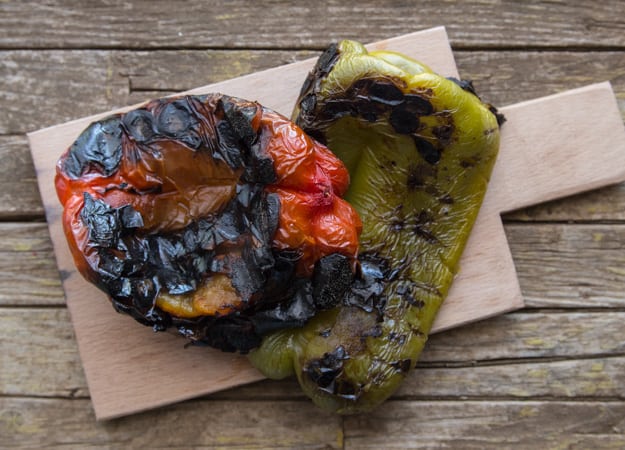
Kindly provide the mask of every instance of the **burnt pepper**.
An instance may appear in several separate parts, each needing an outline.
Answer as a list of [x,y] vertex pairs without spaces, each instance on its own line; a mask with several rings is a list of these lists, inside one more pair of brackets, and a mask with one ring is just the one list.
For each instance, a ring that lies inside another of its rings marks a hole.
[[327,145],[344,162],[351,176],[351,184],[345,197],[360,215],[363,225],[360,241],[358,273],[343,295],[339,306],[319,313],[302,329],[279,331],[264,338],[261,347],[250,354],[253,364],[269,377],[280,378],[295,374],[305,392],[321,407],[341,413],[355,413],[370,410],[392,394],[415,363],[425,343],[436,313],[447,294],[458,268],[458,262],[483,199],[499,145],[499,125],[505,120],[495,109],[478,98],[470,82],[443,78],[424,65],[399,54],[385,51],[368,52],[360,43],[343,41],[326,49],[305,82],[294,113],[294,119],[305,131]]
[[344,165],[324,146],[310,139],[301,129],[282,116],[255,103],[218,94],[157,99],[137,109],[92,123],[58,161],[55,183],[59,199],[64,206],[63,227],[77,267],[82,275],[109,295],[115,308],[160,331],[172,326],[193,342],[205,343],[227,351],[245,352],[259,344],[261,336],[271,330],[302,325],[320,309],[334,307],[329,273],[350,277],[355,265],[361,223],[354,209],[339,197],[346,192],[350,180]]

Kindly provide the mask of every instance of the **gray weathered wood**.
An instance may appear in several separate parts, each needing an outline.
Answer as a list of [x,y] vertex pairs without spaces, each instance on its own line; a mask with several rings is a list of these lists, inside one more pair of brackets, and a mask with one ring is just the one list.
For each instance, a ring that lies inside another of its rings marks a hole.
[[[574,312],[548,313],[515,313],[441,333],[431,337],[423,354],[418,369],[409,376],[398,395],[428,398],[445,396],[522,397],[563,397],[586,396],[621,397],[625,391],[625,379],[621,375],[625,369],[625,312]],[[36,396],[85,397],[88,393],[69,316],[64,308],[0,308],[0,368],[0,395]],[[300,389],[294,379],[280,382],[267,381],[218,393],[210,397],[227,400],[290,399],[304,399]]]
[[64,303],[63,291],[61,285],[59,275],[54,257],[47,227],[41,223],[18,223],[0,223],[0,270],[0,305],[58,305]]
[[186,402],[173,407],[105,423],[94,423],[88,400],[1,398],[0,403],[0,446],[7,448],[44,448],[48,447],[105,448],[147,448],[159,442],[168,448],[320,448],[372,449],[389,448],[417,448],[421,449],[446,447],[467,449],[512,448],[623,448],[625,444],[624,424],[625,406],[622,402],[582,401],[563,402],[519,401],[390,401],[371,414],[345,417],[344,431],[339,417],[320,413],[311,405],[304,402],[240,402],[203,400]]
[[160,91],[179,91],[216,82],[312,56],[311,52],[281,51],[213,51],[151,52],[75,50],[71,51],[0,51],[0,100],[3,104],[4,113],[0,121],[0,133],[22,133],[115,108],[169,93]]
[[83,449],[112,448],[135,449],[160,447],[186,449],[190,448],[253,449],[271,448],[278,449],[340,449],[343,445],[341,417],[320,413],[311,403],[286,401],[278,402],[191,401],[154,411],[104,423],[96,423],[89,400],[82,399],[68,400],[56,399],[0,398],[0,448],[78,448]]
[[84,376],[69,316],[65,308],[48,308],[44,309],[28,308],[18,309],[0,308],[0,368],[0,396],[15,395],[74,397],[88,397],[88,390]]
[[537,312],[533,313],[519,312],[509,314],[431,336],[420,362],[426,365],[447,362],[461,361],[465,364],[469,364],[473,361],[503,361],[515,359],[592,357],[594,355],[622,355],[625,351],[625,329],[620,325],[625,318],[625,313],[615,311],[607,312],[577,312],[550,313]]
[[178,5],[166,0],[125,2],[118,0],[105,3],[90,1],[78,3],[58,0],[49,2],[3,2],[0,11],[0,47],[149,48],[169,47],[184,48],[226,47],[285,48],[322,47],[332,40],[355,36],[365,41],[374,41],[443,24],[447,26],[453,45],[458,47],[477,46],[625,46],[625,4],[617,0],[598,2],[560,2],[540,1],[503,3],[491,0],[479,2],[447,3],[432,0],[419,2],[418,7],[410,2],[367,0],[355,4],[338,0],[302,3],[265,1],[249,2],[241,0],[232,1],[188,2]]
[[525,402],[491,401],[484,402],[470,401],[461,402],[453,401],[436,402],[432,401],[392,401],[385,404],[372,414],[349,417],[345,419],[345,449],[428,449],[432,448],[485,449],[533,449],[556,448],[587,449],[625,448],[625,404],[621,402],[545,402],[529,401]]
[[598,358],[567,361],[527,362],[518,363],[510,362],[496,366],[489,365],[473,367],[446,368],[421,368],[410,374],[395,395],[395,398],[446,398],[450,399],[465,398],[578,398],[597,398],[624,399],[625,380],[622,375],[625,369],[625,357],[616,358]]
[[618,225],[579,225],[571,226],[555,224],[551,225],[510,225],[505,228],[527,306],[578,307],[601,307],[612,306],[621,307],[625,305],[625,254],[622,250],[625,246],[625,227]]
[[43,209],[38,189],[31,155],[28,148],[27,142],[24,136],[0,136],[0,183],[0,219],[18,220],[43,215]]
[[[16,51],[0,51],[0,101],[4,107],[4,113],[0,120],[0,133],[22,133],[87,115],[91,115],[117,107],[220,81],[313,56],[319,52],[246,50],[232,51],[109,51],[95,50],[51,51]],[[611,80],[625,119],[625,52],[495,52],[491,51],[469,52],[459,51],[455,53],[461,76],[474,79],[476,87],[484,99],[500,106],[547,95],[596,82]]]

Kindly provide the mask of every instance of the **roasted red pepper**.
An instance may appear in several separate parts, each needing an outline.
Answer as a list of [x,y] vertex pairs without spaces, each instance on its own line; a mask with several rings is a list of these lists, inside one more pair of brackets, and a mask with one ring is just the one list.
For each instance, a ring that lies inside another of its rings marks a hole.
[[253,102],[216,94],[155,100],[138,109],[90,124],[57,163],[56,190],[64,208],[63,225],[78,271],[108,294],[117,310],[131,314],[139,321],[160,331],[172,325],[188,338],[230,351],[247,351],[260,343],[260,335],[269,330],[302,325],[319,309],[330,307],[327,293],[332,291],[331,277],[349,279],[355,266],[361,222],[352,207],[339,197],[346,192],[350,178],[343,164],[326,148],[312,140],[290,121]]

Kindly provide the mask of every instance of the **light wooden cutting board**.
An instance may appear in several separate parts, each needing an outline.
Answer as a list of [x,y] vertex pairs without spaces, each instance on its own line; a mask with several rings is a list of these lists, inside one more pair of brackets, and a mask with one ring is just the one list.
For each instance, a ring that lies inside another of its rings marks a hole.
[[[523,301],[500,216],[503,212],[625,180],[625,132],[610,85],[604,83],[500,109],[508,119],[503,128],[500,154],[485,201],[461,261],[461,269],[434,325],[434,330],[438,331],[499,314],[522,307]],[[262,379],[262,375],[252,368],[244,357],[196,347],[184,348],[185,340],[170,333],[154,333],[125,316],[116,314],[103,293],[84,281],[75,269],[64,238],[60,219],[62,211],[54,193],[53,180],[56,160],[90,122],[112,113],[108,112],[28,134],[51,236],[94,408],[98,419],[108,419],[175,402]],[[301,84],[315,61],[308,60],[196,89],[190,93],[220,92],[257,101],[289,116]],[[435,28],[372,44],[370,48],[396,50],[420,60],[445,76],[458,76],[453,57],[444,28]]]

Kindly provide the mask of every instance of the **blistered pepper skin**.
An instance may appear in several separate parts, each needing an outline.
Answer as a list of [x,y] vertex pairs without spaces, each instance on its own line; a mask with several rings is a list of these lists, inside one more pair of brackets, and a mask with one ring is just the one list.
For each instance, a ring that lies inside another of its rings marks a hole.
[[[220,94],[159,98],[124,114],[116,114],[91,124],[58,161],[55,183],[58,196],[64,207],[63,222],[66,237],[77,267],[83,276],[107,293],[115,308],[160,331],[172,326],[191,341],[211,345],[226,351],[246,351],[259,344],[261,335],[274,328],[300,326],[320,307],[328,307],[327,299],[316,296],[310,280],[316,270],[338,269],[350,275],[355,265],[361,222],[352,207],[342,199],[350,180],[344,165],[326,148],[310,138],[290,120],[256,103]],[[327,287],[327,279],[317,279],[318,289]]]
[[448,292],[458,268],[458,263],[483,199],[499,147],[499,126],[504,118],[476,96],[470,83],[441,77],[422,64],[392,52],[369,52],[359,43],[344,41],[326,50],[304,84],[293,118],[305,131],[327,145],[345,164],[351,175],[351,184],[345,197],[358,212],[363,224],[359,252],[360,272],[338,307],[320,313],[301,330],[284,330],[264,338],[262,346],[251,354],[252,363],[269,377],[280,378],[295,374],[307,395],[322,408],[344,414],[369,411],[390,396],[415,364],[423,348],[437,312]]

